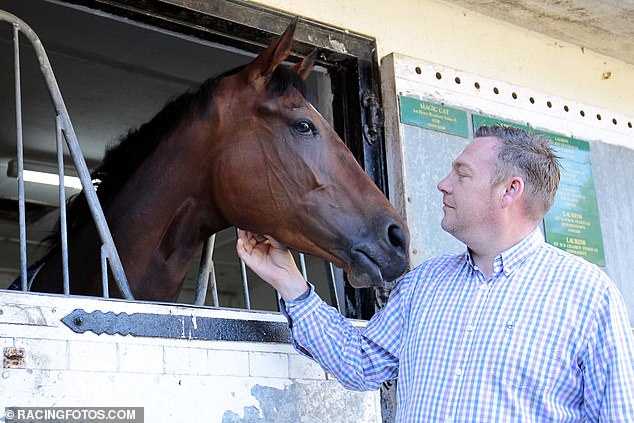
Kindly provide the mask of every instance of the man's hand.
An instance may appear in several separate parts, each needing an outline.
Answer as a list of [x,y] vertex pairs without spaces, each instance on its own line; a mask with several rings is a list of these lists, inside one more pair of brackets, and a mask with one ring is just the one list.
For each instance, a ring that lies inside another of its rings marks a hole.
[[270,236],[263,236],[240,230],[236,246],[238,255],[254,272],[278,291],[284,300],[292,300],[298,297],[308,289],[308,285],[299,271],[291,253],[286,247]]

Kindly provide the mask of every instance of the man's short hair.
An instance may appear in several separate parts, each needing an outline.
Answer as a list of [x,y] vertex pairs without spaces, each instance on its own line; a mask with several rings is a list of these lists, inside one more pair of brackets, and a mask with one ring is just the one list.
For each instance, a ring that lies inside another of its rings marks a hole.
[[552,205],[557,191],[560,178],[560,166],[559,159],[551,148],[549,138],[531,131],[503,125],[480,126],[476,131],[475,137],[495,137],[501,141],[497,153],[498,160],[496,162],[491,184],[495,186],[515,176],[521,177],[525,183],[524,196],[528,214],[537,220],[541,220]]

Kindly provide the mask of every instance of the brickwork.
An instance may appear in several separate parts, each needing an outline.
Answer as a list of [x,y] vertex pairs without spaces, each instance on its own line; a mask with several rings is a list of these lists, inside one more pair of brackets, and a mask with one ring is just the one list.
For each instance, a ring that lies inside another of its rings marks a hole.
[[73,332],[59,320],[76,309],[111,311],[118,313],[190,314],[195,317],[212,317],[254,319],[284,322],[284,318],[276,313],[254,313],[101,300],[25,294],[0,291],[0,350],[11,347],[24,348],[23,368],[4,368],[0,370],[0,410],[7,406],[140,406],[145,408],[145,421],[155,423],[178,421],[203,422],[296,422],[305,417],[312,422],[381,422],[378,392],[360,393],[347,391],[325,374],[317,364],[297,354],[289,344],[171,339]]

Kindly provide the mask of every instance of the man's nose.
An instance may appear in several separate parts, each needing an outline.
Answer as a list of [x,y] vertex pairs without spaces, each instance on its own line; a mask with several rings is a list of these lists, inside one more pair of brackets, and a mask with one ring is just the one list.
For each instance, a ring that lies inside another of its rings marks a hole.
[[443,179],[437,184],[437,189],[442,192],[445,193],[451,192],[450,191],[450,184],[448,181],[448,176]]

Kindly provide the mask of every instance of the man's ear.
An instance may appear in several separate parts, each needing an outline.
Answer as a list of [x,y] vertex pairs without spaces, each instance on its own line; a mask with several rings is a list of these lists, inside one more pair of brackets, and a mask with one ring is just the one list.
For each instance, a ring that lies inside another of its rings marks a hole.
[[524,183],[522,178],[517,176],[510,179],[504,186],[504,192],[502,196],[501,202],[502,208],[508,207],[517,201],[521,198],[524,190]]

